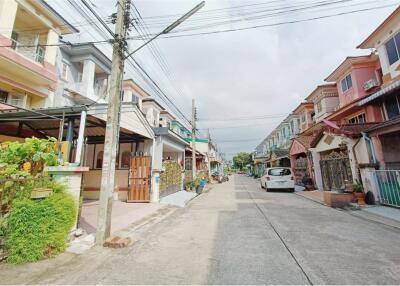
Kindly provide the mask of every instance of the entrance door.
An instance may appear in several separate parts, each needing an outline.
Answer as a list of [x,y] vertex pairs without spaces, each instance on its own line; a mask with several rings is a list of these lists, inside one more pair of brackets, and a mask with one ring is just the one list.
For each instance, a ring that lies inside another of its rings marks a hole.
[[130,183],[130,187],[128,193],[127,202],[150,202],[150,193],[151,171],[151,156],[133,156],[131,162]]
[[350,161],[348,157],[347,151],[333,151],[326,155],[322,155],[321,158],[320,163],[324,190],[327,191],[344,188],[345,180],[352,182],[352,176],[350,164]]

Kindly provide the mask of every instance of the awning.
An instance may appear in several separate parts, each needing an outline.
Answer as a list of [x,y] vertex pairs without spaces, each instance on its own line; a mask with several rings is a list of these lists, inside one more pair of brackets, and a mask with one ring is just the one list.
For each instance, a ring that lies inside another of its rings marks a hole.
[[364,132],[370,128],[380,124],[380,122],[374,122],[356,123],[352,123],[344,124],[340,125],[340,126],[333,122],[328,120],[323,120],[323,122],[329,130],[337,134],[343,134],[351,137],[354,136],[360,136],[361,133]]
[[391,93],[395,91],[400,90],[400,80],[397,81],[391,84],[377,92],[359,101],[357,105],[362,106],[383,96],[387,94]]
[[[31,110],[18,108],[12,109],[0,109],[0,134],[17,137],[29,137],[33,136],[43,138],[49,136],[57,138],[59,137],[60,120],[64,117],[66,123],[70,118],[75,120],[74,134],[77,135],[79,130],[81,111],[85,110],[88,112],[84,136],[88,139],[88,143],[100,143],[104,141],[106,126],[106,119],[107,105],[97,105],[91,107],[81,106],[77,106],[54,108],[46,108]],[[154,134],[150,126],[141,120],[145,120],[141,113],[137,112],[135,108],[123,106],[122,110],[120,126],[120,142],[135,142],[139,140],[149,139],[153,138]],[[64,128],[63,133],[66,137],[67,128]]]

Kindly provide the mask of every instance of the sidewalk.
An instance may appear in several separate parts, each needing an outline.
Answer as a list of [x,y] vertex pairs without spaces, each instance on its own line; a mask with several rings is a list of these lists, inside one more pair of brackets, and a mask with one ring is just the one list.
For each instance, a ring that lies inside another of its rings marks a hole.
[[[379,205],[366,205],[357,210],[346,210],[350,214],[367,220],[372,221],[390,226],[395,227],[400,229],[400,209]],[[295,194],[316,202],[321,204],[326,205],[323,198],[323,191],[300,191]]]

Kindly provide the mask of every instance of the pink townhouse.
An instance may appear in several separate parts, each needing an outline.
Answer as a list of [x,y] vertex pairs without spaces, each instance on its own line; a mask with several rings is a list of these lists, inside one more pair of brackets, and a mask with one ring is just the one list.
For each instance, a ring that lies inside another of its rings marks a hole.
[[370,150],[369,141],[363,135],[366,130],[380,123],[383,119],[380,109],[374,106],[362,106],[358,104],[362,99],[379,90],[382,83],[382,74],[378,56],[374,53],[365,56],[347,57],[325,80],[336,84],[339,102],[333,113],[321,120],[322,132],[312,144],[311,149],[317,188],[328,191],[344,188],[346,182],[364,181],[366,172],[373,167],[374,160]]

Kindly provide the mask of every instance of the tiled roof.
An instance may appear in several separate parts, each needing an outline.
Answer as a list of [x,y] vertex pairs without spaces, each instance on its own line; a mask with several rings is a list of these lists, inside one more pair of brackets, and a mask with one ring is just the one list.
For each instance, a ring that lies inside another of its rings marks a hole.
[[319,136],[322,133],[323,129],[323,125],[320,123],[318,123],[301,133],[298,137],[293,140],[296,140],[297,141],[307,149],[311,147],[313,143]]
[[280,149],[278,148],[273,151],[273,152],[277,158],[286,157],[289,155],[289,149]]

